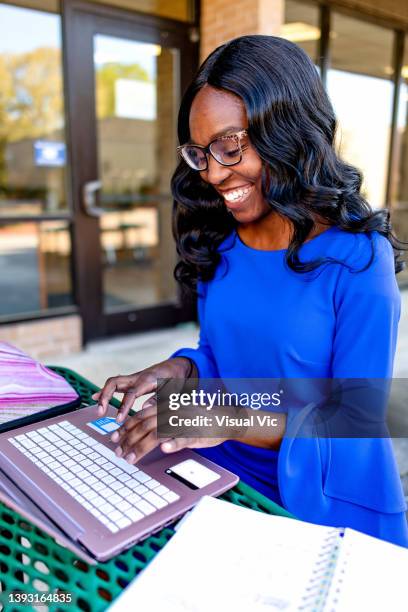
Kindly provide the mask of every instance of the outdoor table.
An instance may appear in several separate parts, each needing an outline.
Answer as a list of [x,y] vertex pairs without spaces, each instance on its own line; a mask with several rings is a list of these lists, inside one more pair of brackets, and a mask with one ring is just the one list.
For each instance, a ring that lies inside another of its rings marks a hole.
[[[97,612],[106,610],[110,604],[168,541],[175,532],[171,525],[150,536],[109,561],[90,566],[45,533],[0,503],[0,609],[9,612],[34,610],[56,612],[78,611]],[[270,514],[292,517],[288,512],[241,481],[234,487],[220,497],[232,503]],[[91,395],[100,388],[69,369],[51,366],[53,370],[60,374],[82,395],[82,407],[94,404]],[[31,593],[50,595],[64,593],[71,594],[71,603],[62,603],[48,601],[44,604],[9,604],[9,596],[10,592]],[[118,400],[112,400],[112,405],[119,406]]]

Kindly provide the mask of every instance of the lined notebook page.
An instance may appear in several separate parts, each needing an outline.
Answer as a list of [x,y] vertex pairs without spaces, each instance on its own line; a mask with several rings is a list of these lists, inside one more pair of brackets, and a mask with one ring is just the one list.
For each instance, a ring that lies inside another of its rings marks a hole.
[[178,612],[224,612],[229,609],[238,612],[272,612],[276,610],[287,612],[297,610],[310,582],[313,570],[323,546],[337,531],[332,529],[281,517],[276,517],[244,508],[210,497],[204,497],[183,523],[173,537],[142,574],[126,589],[109,610],[115,612],[132,610]]
[[325,607],[325,612],[349,612],[353,610],[375,612],[406,612],[408,608],[406,583],[408,578],[408,550],[403,548],[350,529],[346,529],[340,549],[336,566]]

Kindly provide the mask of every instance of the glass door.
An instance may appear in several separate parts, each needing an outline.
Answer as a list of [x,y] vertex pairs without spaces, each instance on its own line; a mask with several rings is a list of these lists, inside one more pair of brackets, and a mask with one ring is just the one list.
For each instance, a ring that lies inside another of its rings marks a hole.
[[177,293],[172,274],[175,263],[175,250],[171,235],[171,200],[169,192],[170,177],[174,162],[175,138],[175,116],[178,103],[178,92],[175,86],[178,82],[179,50],[149,43],[96,34],[94,38],[95,110],[97,125],[98,171],[101,191],[99,199],[103,281],[103,310],[107,315],[121,309],[139,308],[167,303],[177,303]]
[[70,100],[70,122],[74,194],[76,215],[76,271],[78,298],[83,314],[86,338],[171,325],[189,317],[191,313],[183,307],[173,275],[176,253],[171,231],[172,207],[170,180],[175,163],[177,113],[182,90],[192,74],[195,50],[183,25],[156,18],[109,10],[91,4],[84,12],[84,3],[72,2],[66,22],[68,93]]

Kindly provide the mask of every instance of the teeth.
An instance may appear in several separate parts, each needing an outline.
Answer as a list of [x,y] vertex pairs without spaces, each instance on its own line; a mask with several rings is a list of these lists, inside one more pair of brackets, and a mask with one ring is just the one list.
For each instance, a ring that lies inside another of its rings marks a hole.
[[250,192],[250,187],[247,188],[243,189],[238,189],[224,194],[224,196],[225,200],[230,201],[234,201],[239,199]]

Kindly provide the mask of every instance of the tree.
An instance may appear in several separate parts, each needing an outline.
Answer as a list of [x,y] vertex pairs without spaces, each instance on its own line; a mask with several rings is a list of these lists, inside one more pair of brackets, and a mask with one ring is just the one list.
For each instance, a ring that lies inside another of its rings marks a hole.
[[97,116],[100,119],[115,116],[115,82],[119,79],[124,79],[144,81],[150,81],[148,74],[142,67],[137,64],[124,64],[115,62],[110,63],[106,63],[96,70],[96,94]]
[[[0,185],[7,182],[6,152],[7,144],[25,139],[53,138],[64,129],[64,104],[61,53],[60,49],[43,47],[23,54],[0,54]],[[115,81],[120,78],[150,81],[147,72],[137,64],[106,63],[96,70],[96,79],[97,115],[99,119],[115,115]]]
[[4,183],[6,179],[6,161],[5,156],[7,144],[28,138],[33,139],[50,135],[63,128],[64,122],[61,54],[59,49],[43,47],[23,54],[0,54],[0,183]]

